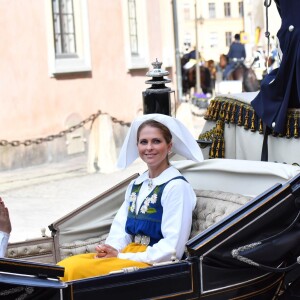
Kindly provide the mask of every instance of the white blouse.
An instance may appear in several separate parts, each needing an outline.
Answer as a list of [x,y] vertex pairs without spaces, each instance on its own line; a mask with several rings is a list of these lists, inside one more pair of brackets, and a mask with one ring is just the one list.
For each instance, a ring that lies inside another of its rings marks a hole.
[[[158,262],[169,261],[174,254],[180,260],[184,253],[186,243],[190,235],[192,222],[192,213],[196,204],[196,195],[190,184],[181,179],[176,179],[169,182],[164,188],[161,200],[163,208],[163,213],[161,227],[163,238],[157,243],[152,246],[148,246],[146,252],[130,253],[119,253],[118,257],[122,259],[128,259],[152,264]],[[125,232],[125,228],[130,200],[130,194],[132,189],[133,183],[138,184],[143,183],[137,198],[136,207],[136,211],[139,209],[143,201],[156,186],[164,183],[177,176],[182,176],[180,172],[172,166],[171,166],[163,172],[157,177],[152,179],[152,189],[148,188],[149,178],[148,172],[144,173],[130,183],[125,194],[125,200],[116,215],[111,227],[110,233],[106,240],[106,244],[108,244],[120,251],[130,243],[132,242],[132,236]]]
[[4,257],[6,252],[9,238],[10,235],[7,233],[0,231],[0,256],[1,258]]

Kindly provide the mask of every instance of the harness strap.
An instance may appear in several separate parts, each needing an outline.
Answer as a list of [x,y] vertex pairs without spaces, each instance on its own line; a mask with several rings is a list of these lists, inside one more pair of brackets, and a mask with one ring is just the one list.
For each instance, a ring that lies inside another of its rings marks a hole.
[[270,135],[271,131],[271,129],[269,127],[268,128],[264,122],[263,127],[264,137],[263,142],[261,156],[261,161],[268,161],[268,135]]
[[[264,5],[266,8],[266,27],[265,36],[267,39],[267,62],[269,62],[270,52],[270,40],[269,23],[269,19],[268,10],[271,5],[272,0],[266,0],[264,1]],[[267,68],[268,73],[269,73],[269,69]]]
[[299,222],[300,216],[300,212],[298,212],[295,218],[289,226],[280,232],[274,235],[263,240],[246,245],[240,247],[236,249],[233,249],[231,253],[233,258],[234,258],[242,262],[258,268],[264,271],[271,272],[276,272],[278,273],[283,272],[287,272],[292,270],[296,267],[299,267],[300,261],[300,256],[297,256],[296,261],[292,264],[288,266],[280,267],[275,267],[269,266],[253,261],[253,260],[242,255],[241,256],[242,252],[253,249],[259,246],[263,247],[266,243],[275,239],[281,237],[286,233],[292,230]]

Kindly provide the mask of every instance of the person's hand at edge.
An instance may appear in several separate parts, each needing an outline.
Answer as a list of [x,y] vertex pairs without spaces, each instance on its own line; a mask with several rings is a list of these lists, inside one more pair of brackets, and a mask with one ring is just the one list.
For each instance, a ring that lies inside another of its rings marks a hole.
[[0,198],[0,231],[5,232],[5,233],[10,234],[10,233],[12,229],[9,214],[8,208],[5,205],[1,197]]

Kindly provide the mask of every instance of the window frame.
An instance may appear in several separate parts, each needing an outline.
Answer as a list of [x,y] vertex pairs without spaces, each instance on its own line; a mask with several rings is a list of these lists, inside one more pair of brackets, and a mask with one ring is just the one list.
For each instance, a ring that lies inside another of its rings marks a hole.
[[214,19],[212,18],[216,18],[216,3],[214,2],[209,2],[208,4],[208,8],[209,18]]
[[[134,56],[138,56],[139,50],[138,52],[139,46],[139,42],[137,29],[138,27],[137,17],[136,8],[136,1],[134,0],[129,0],[127,1],[128,7],[128,12],[129,32],[129,36],[131,55]],[[133,9],[134,11],[134,15],[131,15],[132,11]],[[130,4],[134,5],[133,6],[133,8],[130,8]],[[136,44],[134,47],[134,39]]]
[[87,0],[72,0],[73,4],[74,12],[74,22],[76,38],[76,54],[72,55],[56,55],[55,47],[54,28],[53,9],[52,4],[52,0],[44,0],[45,2],[47,29],[48,51],[48,61],[49,75],[52,77],[59,74],[85,72],[92,71],[91,62],[90,45],[89,32],[88,5]]
[[227,47],[231,47],[230,46],[232,42],[232,38],[233,38],[232,32],[225,32],[225,43]]
[[187,21],[191,20],[191,8],[190,3],[184,3],[183,8],[183,10],[184,20]]
[[239,17],[243,18],[244,16],[244,1],[239,1],[238,4]]
[[224,16],[227,18],[231,17],[231,3],[229,2],[224,2]]
[[136,7],[137,33],[138,45],[138,53],[132,54],[131,49],[130,38],[129,17],[128,4],[129,0],[123,0],[122,3],[122,10],[124,15],[123,22],[123,32],[124,36],[125,48],[125,57],[126,65],[128,70],[141,69],[149,68],[148,62],[149,60],[149,43],[148,39],[147,8],[147,0],[141,0],[135,1]]
[[[76,50],[76,35],[74,15],[74,6],[73,0],[65,0],[70,1],[71,5],[71,12],[67,8],[64,13],[62,5],[64,0],[52,0],[53,25],[54,44],[55,48],[55,54],[57,58],[77,57]],[[71,31],[69,27],[64,26],[64,18],[71,20]],[[73,36],[73,47],[72,47],[75,51],[71,52],[70,42],[68,42],[70,36]],[[57,12],[54,8],[55,4],[55,1],[57,6]],[[55,24],[57,19],[57,25]],[[58,47],[60,50],[59,52]]]

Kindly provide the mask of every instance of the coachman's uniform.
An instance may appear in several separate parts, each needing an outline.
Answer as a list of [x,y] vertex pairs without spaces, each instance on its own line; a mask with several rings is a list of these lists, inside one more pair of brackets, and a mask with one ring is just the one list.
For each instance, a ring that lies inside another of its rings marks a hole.
[[263,79],[260,92],[251,103],[255,111],[265,124],[275,132],[284,134],[286,129],[287,115],[289,108],[300,108],[300,19],[299,15],[300,9],[300,0],[275,0],[277,8],[282,20],[282,24],[277,34],[280,45],[280,49],[282,53],[282,60],[279,68],[275,69]]

